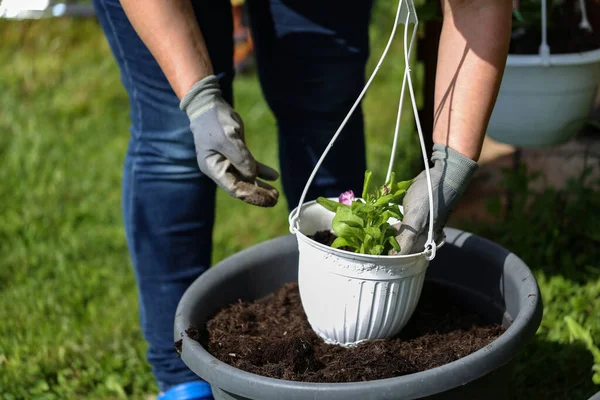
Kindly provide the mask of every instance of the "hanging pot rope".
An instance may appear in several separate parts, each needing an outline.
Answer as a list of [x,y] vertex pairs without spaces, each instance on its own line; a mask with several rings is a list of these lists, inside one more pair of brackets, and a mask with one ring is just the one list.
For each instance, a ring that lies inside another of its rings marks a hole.
[[[544,66],[551,66],[551,50],[547,38],[547,27],[548,23],[547,8],[547,0],[542,0],[541,3],[541,41],[539,49],[539,53],[541,61]],[[579,25],[580,28],[587,30],[591,32],[592,28],[588,20],[585,0],[579,0],[581,15],[581,21]]]
[[541,0],[541,11],[542,17],[541,30],[542,28],[541,37],[542,37],[540,46],[539,51],[542,62],[544,65],[549,66],[550,64],[550,48],[547,42],[547,11],[546,0]]
[[581,20],[579,27],[583,29],[587,30],[591,32],[592,31],[592,27],[588,19],[587,15],[587,11],[586,7],[585,0],[580,0],[580,6],[582,19]]
[[[418,25],[418,20],[413,0],[400,0],[398,6],[392,31],[381,57],[374,70],[354,104],[334,135],[318,161],[308,179],[295,212],[290,214],[289,220],[290,232],[295,234],[298,229],[298,222],[308,190],[314,179],[318,170],[354,111],[360,103],[378,72],[388,52],[395,35],[398,24],[404,24],[404,52],[405,66],[392,147],[389,164],[385,181],[389,180],[392,172],[397,145],[405,90],[407,82],[420,142],[428,185],[428,192],[430,209],[428,238],[425,247],[425,255],[428,260],[435,258],[436,246],[433,234],[433,199],[432,186],[427,155],[415,97],[411,77],[410,59]],[[408,25],[413,24],[412,37],[408,40]]]

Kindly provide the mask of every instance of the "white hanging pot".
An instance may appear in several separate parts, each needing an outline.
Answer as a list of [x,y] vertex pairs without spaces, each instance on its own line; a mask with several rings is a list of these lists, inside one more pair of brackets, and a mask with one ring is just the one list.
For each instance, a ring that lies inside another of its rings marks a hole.
[[582,129],[592,110],[600,79],[600,49],[581,53],[563,54],[551,54],[550,49],[546,42],[545,4],[543,4],[542,42],[539,54],[529,55],[509,55],[498,96],[487,130],[488,136],[500,142],[520,147],[544,147],[560,144],[570,139]]
[[583,53],[550,55],[549,65],[543,64],[541,55],[509,55],[497,101],[489,123],[487,135],[500,142],[521,147],[541,147],[557,145],[570,139],[582,129],[593,108],[595,98],[600,80],[600,49]]
[[[298,242],[299,258],[298,282],[301,299],[308,321],[315,332],[328,343],[351,346],[365,340],[388,338],[397,334],[406,324],[412,315],[419,300],[431,254],[426,251],[410,255],[383,255],[375,256],[336,249],[318,242],[308,237],[319,231],[331,230],[334,213],[326,209],[316,202],[304,203],[295,234]],[[392,220],[388,221],[393,224],[398,221]]]
[[[363,90],[320,158],[307,182],[297,207],[289,214],[290,231],[296,236],[299,250],[299,275],[298,282],[301,299],[308,321],[315,332],[328,343],[351,346],[365,340],[391,337],[398,333],[409,320],[419,300],[426,270],[438,247],[433,238],[433,196],[427,156],[410,75],[409,58],[417,29],[418,21],[412,0],[399,0],[395,23],[387,45],[380,60]],[[428,239],[423,252],[407,255],[375,255],[361,254],[334,248],[320,243],[308,237],[322,230],[332,231],[332,222],[335,214],[314,201],[304,203],[308,189],[321,164],[353,112],[357,107],[380,67],[389,49],[398,24],[404,24],[404,47],[405,68],[394,137],[386,181],[390,181],[401,116],[404,93],[408,86],[420,140],[428,186],[430,213]],[[412,38],[408,39],[408,24],[413,24]]]

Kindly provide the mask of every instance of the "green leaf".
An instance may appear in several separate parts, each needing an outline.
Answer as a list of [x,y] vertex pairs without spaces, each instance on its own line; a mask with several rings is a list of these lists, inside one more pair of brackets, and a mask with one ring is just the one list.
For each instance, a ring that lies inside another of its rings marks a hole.
[[402,181],[397,183],[396,190],[398,191],[402,191],[402,190],[406,191],[410,187],[413,182],[414,178],[410,180]]
[[377,217],[374,221],[375,222],[372,226],[379,227],[377,228],[381,229],[381,226],[385,224],[389,218],[389,213],[386,211],[382,211],[384,212],[380,212]]
[[397,208],[398,207],[393,207],[395,208],[390,208],[386,210],[387,215],[388,213],[388,218],[391,217],[396,218],[394,219],[402,220],[403,218],[403,216]]
[[339,237],[334,240],[334,241],[331,245],[331,247],[335,248],[348,247],[352,247],[348,241],[345,238]]
[[[352,213],[352,210],[348,207],[344,208],[339,208],[336,213],[333,219],[332,223],[332,227],[337,236],[347,238],[354,237],[362,241],[364,237],[364,233],[362,230],[362,226],[364,226],[364,221],[360,218]],[[348,224],[348,222],[354,223],[359,225],[358,230],[354,224],[354,228]]]
[[370,170],[366,170],[368,171],[365,171],[365,176],[364,181],[362,194],[362,198],[366,200],[367,198],[370,182],[372,176],[372,172]]
[[359,213],[363,211],[366,205],[366,204],[360,201],[354,201],[353,203],[352,201],[351,208],[352,212],[355,214]]
[[385,205],[387,206],[388,204],[394,200],[394,195],[390,194],[383,196],[376,201],[373,205],[375,207],[377,207]]
[[396,251],[400,251],[400,247],[399,244],[394,236],[392,236],[388,238],[388,241]]
[[373,246],[369,253],[372,255],[380,255],[382,254],[384,250],[384,246],[380,245],[375,245],[377,246]]
[[364,230],[367,235],[373,237],[373,239],[378,240],[383,236],[382,231],[374,227],[365,227]]
[[394,202],[399,203],[405,194],[406,194],[407,190],[399,190],[395,192],[394,193]]
[[316,202],[328,210],[334,212],[336,212],[338,208],[343,207],[349,208],[348,207],[348,206],[342,203],[337,202],[326,198],[324,197],[318,197]]
[[351,221],[356,223],[361,227],[365,226],[364,225],[364,221],[359,217],[355,215],[349,207],[345,207],[347,208],[341,208],[336,212],[336,216],[334,218],[341,222],[347,221]]
[[364,204],[364,202],[361,206],[352,211],[357,215],[361,215],[361,218],[365,218],[377,212],[377,210],[370,204]]
[[353,228],[357,228],[362,229],[363,227],[360,223],[350,220],[342,220],[340,222],[345,224]]
[[369,234],[367,233],[365,236],[363,243],[364,248],[370,248],[373,241],[373,237]]
[[349,241],[353,239],[353,238],[360,242],[364,239],[364,233],[361,229],[353,228],[346,224],[340,221],[336,221],[334,217],[332,225],[333,230],[338,237],[342,237]]

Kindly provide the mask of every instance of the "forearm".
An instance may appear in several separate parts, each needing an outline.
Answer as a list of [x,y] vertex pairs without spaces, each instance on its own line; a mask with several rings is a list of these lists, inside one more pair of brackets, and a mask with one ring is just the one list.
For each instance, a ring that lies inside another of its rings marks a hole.
[[203,38],[195,17],[191,0],[120,0],[123,8],[135,30],[157,61],[176,94],[181,99],[194,84],[206,76],[213,74],[213,70]]
[[512,0],[443,0],[444,21],[439,46],[435,93],[434,125],[433,142],[445,145],[474,160],[478,160],[486,130],[497,95],[504,70],[510,40],[512,4]]

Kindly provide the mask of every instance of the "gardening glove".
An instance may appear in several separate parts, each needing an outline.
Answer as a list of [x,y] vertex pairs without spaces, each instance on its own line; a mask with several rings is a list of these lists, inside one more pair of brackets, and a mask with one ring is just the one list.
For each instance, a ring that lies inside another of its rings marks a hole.
[[201,80],[193,86],[181,101],[180,108],[188,114],[194,141],[198,165],[201,171],[232,196],[254,205],[264,207],[272,207],[278,202],[279,192],[274,188],[258,179],[274,181],[280,176],[274,169],[256,161],[245,144],[244,131],[244,126],[240,116],[222,97],[217,76],[211,75]]
[[[461,198],[478,166],[476,162],[444,145],[434,144],[432,157],[433,167],[429,169],[432,183],[434,220],[434,239],[437,243],[444,227],[453,209]],[[399,234],[396,238],[400,246],[400,254],[406,255],[422,252],[428,237],[430,207],[426,172],[422,171],[415,179],[409,188],[403,200],[404,215],[402,223],[399,229]]]

